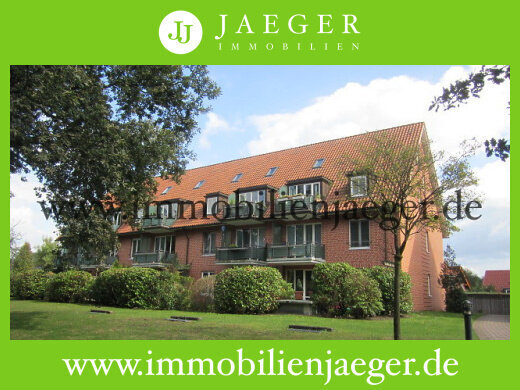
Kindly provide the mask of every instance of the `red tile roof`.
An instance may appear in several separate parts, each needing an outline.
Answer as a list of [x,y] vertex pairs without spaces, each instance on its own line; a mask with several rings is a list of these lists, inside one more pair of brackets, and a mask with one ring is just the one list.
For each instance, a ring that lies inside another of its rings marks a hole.
[[494,286],[497,292],[502,292],[506,288],[510,289],[510,270],[486,270],[485,275],[483,281],[483,286],[490,286],[490,285]]
[[[346,181],[345,172],[349,170],[342,159],[347,155],[354,157],[359,153],[359,149],[370,145],[372,137],[375,133],[382,133],[404,145],[419,143],[426,126],[423,122],[415,123],[346,137],[258,155],[187,170],[178,184],[171,180],[157,179],[158,185],[156,201],[162,201],[181,198],[192,201],[204,201],[206,194],[218,192],[230,194],[239,188],[244,188],[262,185],[267,185],[277,188],[286,185],[288,181],[322,176],[334,182],[326,199],[329,203],[338,200],[344,200],[346,192]],[[217,223],[214,217],[207,219],[177,219],[173,227],[182,227]],[[122,225],[117,232],[122,233],[131,232],[131,228],[127,225]],[[313,169],[314,162],[320,158],[324,159],[322,167]],[[265,177],[271,167],[278,167],[273,176]],[[237,173],[243,174],[239,182],[231,182]],[[198,189],[193,189],[200,180],[204,180],[204,184]],[[160,195],[167,186],[173,186],[165,195]]]

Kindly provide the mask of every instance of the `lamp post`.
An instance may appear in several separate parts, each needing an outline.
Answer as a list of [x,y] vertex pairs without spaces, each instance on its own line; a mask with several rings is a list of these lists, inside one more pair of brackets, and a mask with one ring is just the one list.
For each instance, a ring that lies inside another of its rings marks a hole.
[[468,340],[472,340],[472,323],[471,318],[472,302],[466,299],[463,303],[464,313],[465,335],[465,339]]

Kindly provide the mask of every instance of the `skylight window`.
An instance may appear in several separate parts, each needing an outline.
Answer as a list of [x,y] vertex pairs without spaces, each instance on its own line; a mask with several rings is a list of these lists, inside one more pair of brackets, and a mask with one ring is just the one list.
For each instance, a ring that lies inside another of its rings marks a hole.
[[278,167],[273,167],[271,168],[270,168],[266,175],[266,177],[269,177],[273,176],[276,171],[277,171]]
[[165,188],[161,194],[161,195],[165,195],[166,194],[171,190],[172,186],[169,186]]
[[313,170],[315,168],[321,168],[323,164],[325,159],[323,158],[321,158],[316,160],[313,166]]
[[234,184],[234,182],[238,182],[241,178],[243,174],[244,173],[239,173],[237,174],[236,174],[232,181]]
[[198,189],[204,184],[205,180],[202,180],[198,182],[194,188],[194,189]]

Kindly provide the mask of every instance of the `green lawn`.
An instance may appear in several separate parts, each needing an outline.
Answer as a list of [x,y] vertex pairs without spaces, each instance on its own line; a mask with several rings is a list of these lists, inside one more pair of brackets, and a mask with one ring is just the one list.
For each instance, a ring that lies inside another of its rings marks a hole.
[[[110,314],[99,314],[89,313],[93,306],[35,301],[11,300],[11,339],[201,339],[392,339],[392,322],[391,318],[364,320],[350,320],[291,315],[236,315],[171,311],[160,311],[114,308],[103,308],[114,312]],[[435,312],[417,312],[402,319],[402,339],[464,339],[463,315],[458,314]],[[332,327],[334,331],[315,333],[288,331],[289,324]],[[165,321],[171,315],[197,316],[202,317],[200,321],[187,323]]]

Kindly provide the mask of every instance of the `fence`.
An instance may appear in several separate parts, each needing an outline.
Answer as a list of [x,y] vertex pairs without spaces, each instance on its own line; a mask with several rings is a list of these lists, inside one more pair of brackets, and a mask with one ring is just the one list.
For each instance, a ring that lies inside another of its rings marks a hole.
[[510,315],[510,294],[476,293],[467,293],[468,299],[472,302],[473,306],[472,311],[474,313],[495,314]]

